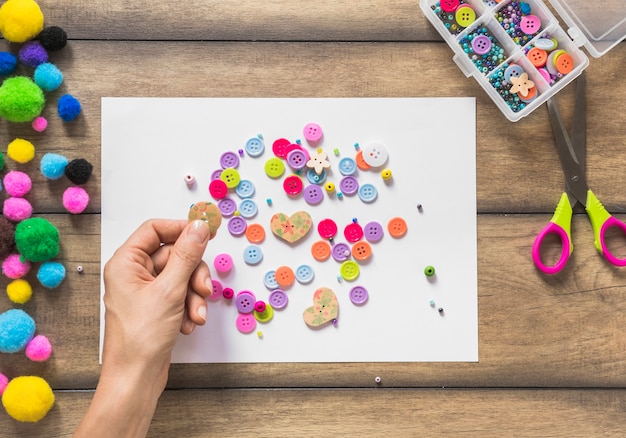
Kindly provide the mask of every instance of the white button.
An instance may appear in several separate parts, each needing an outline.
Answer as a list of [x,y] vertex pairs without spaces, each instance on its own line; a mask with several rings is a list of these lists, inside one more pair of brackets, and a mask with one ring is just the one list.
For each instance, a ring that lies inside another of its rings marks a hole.
[[376,143],[368,145],[364,148],[362,156],[364,161],[371,167],[379,167],[383,165],[387,162],[388,158],[388,152],[385,146],[381,144]]

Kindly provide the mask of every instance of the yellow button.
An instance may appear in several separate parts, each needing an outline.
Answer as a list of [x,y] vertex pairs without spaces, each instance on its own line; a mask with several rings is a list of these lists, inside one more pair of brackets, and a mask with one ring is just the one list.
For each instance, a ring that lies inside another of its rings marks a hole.
[[463,5],[457,9],[455,15],[455,19],[458,24],[463,27],[467,27],[473,23],[476,19],[476,13],[471,7],[467,5]]
[[239,173],[236,169],[232,168],[226,168],[221,172],[220,179],[225,182],[228,188],[234,188],[238,186],[240,181],[240,177]]
[[342,263],[340,267],[340,273],[343,278],[347,281],[352,281],[357,279],[360,273],[360,269],[357,263],[351,260],[349,260]]
[[285,167],[283,161],[277,157],[273,157],[266,161],[264,168],[267,175],[271,178],[278,178],[285,172]]

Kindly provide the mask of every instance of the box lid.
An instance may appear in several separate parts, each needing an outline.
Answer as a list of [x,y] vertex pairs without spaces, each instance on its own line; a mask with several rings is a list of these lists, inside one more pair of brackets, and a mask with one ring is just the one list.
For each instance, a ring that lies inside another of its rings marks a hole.
[[599,57],[603,55],[623,40],[626,36],[626,0],[605,0],[601,1],[579,0],[549,0],[552,5],[562,18],[570,27],[568,33],[574,42],[584,46],[592,56]]

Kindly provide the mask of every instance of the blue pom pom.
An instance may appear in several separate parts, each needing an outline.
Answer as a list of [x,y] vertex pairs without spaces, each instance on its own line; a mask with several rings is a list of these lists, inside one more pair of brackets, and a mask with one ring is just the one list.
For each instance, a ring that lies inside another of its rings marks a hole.
[[10,309],[0,315],[0,353],[14,353],[23,350],[33,337],[36,327],[34,320],[25,312],[20,309]]
[[64,267],[61,263],[55,262],[44,262],[40,267],[37,274],[37,278],[44,287],[51,289],[53,289],[59,286],[65,277],[66,272]]
[[53,91],[57,89],[61,84],[63,80],[63,74],[54,64],[50,63],[44,63],[37,66],[34,72],[34,81],[39,87],[45,91]]
[[69,122],[73,120],[80,114],[81,110],[81,106],[79,101],[73,96],[69,94],[65,94],[59,98],[57,107],[58,113],[62,120]]
[[12,74],[15,70],[17,65],[17,57],[13,54],[9,52],[0,52],[0,76],[4,76]]
[[54,180],[61,178],[64,174],[65,169],[68,163],[68,159],[61,155],[53,153],[46,153],[42,158],[40,164],[40,169],[43,176],[49,179]]

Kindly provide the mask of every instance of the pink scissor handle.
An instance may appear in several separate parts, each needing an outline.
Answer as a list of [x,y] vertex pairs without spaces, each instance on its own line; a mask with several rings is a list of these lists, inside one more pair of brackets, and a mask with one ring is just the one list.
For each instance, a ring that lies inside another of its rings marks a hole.
[[[547,274],[555,274],[561,271],[566,265],[572,250],[571,245],[570,238],[567,232],[559,225],[551,221],[537,236],[532,247],[532,256],[535,266],[541,271]],[[546,236],[550,235],[551,233],[559,237],[562,249],[560,258],[555,265],[549,266],[544,264],[541,258],[541,247]]]
[[626,266],[626,258],[621,259],[616,257],[611,253],[606,245],[605,240],[605,235],[606,231],[610,228],[619,228],[626,237],[626,223],[618,220],[614,216],[609,216],[604,222],[601,227],[599,237],[601,248],[601,253],[609,263],[619,267]]

